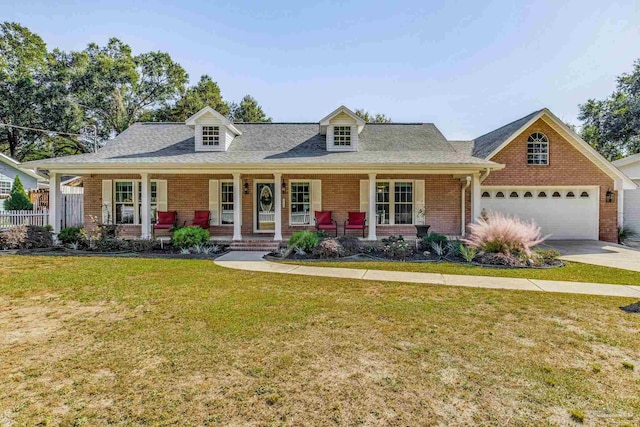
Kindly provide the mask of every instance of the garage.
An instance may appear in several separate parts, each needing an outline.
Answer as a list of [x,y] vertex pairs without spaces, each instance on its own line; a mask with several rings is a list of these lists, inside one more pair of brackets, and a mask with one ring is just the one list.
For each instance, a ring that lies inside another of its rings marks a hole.
[[507,214],[515,215],[525,220],[534,220],[541,228],[543,235],[550,235],[549,239],[598,239],[599,207],[599,187],[481,187],[481,207],[488,212],[497,211]]

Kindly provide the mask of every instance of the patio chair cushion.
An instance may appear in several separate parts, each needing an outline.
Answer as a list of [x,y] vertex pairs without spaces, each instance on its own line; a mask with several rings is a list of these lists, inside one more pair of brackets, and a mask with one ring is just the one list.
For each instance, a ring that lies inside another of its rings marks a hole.
[[209,228],[210,212],[208,211],[195,211],[194,216],[193,223],[192,221],[193,226],[198,226],[202,228]]
[[316,226],[318,227],[316,228],[321,229],[337,229],[337,225],[333,224],[320,224]]
[[160,229],[170,228],[175,225],[177,213],[174,211],[165,212],[159,211],[157,213],[157,222],[154,227]]
[[332,228],[336,226],[332,223],[332,211],[316,211],[315,214],[316,222],[318,226],[325,225],[331,225]]
[[366,216],[366,212],[349,212],[348,215],[348,223],[347,228],[358,228],[364,226]]

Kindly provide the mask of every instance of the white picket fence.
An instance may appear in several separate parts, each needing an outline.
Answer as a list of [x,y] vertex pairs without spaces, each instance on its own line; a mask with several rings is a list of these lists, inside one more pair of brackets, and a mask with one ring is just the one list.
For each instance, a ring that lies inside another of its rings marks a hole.
[[45,209],[43,210],[20,210],[0,211],[0,229],[5,229],[22,225],[28,225],[43,226],[48,225],[49,217],[48,211]]

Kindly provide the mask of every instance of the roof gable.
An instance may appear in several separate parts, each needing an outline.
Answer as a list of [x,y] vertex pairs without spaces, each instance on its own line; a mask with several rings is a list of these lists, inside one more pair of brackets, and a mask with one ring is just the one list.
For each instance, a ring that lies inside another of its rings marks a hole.
[[224,116],[209,106],[206,106],[199,111],[188,118],[184,123],[188,126],[193,126],[205,124],[209,121],[217,125],[219,124],[228,128],[237,135],[240,135],[241,133],[228,118]]
[[347,107],[342,105],[322,119],[320,121],[320,126],[328,126],[333,118],[342,114],[346,115],[355,121],[358,126],[364,126],[366,122]]
[[4,154],[0,153],[0,162],[4,163],[13,168],[38,180],[44,180],[44,178],[36,173],[29,169],[25,169],[21,167],[21,163],[14,159]]
[[480,137],[475,140],[473,155],[490,160],[507,145],[539,119],[543,120],[605,173],[615,181],[615,189],[637,189],[636,184],[579,136],[547,108],[543,108]]

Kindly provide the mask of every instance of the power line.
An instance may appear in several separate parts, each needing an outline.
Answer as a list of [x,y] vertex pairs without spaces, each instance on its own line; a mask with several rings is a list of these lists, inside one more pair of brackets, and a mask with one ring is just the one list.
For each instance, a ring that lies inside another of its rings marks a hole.
[[83,134],[72,133],[55,131],[56,130],[51,130],[36,128],[27,127],[15,125],[0,123],[0,127],[9,127],[21,129],[26,130],[37,131],[41,132],[54,133],[61,135],[74,136],[83,136]]

